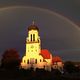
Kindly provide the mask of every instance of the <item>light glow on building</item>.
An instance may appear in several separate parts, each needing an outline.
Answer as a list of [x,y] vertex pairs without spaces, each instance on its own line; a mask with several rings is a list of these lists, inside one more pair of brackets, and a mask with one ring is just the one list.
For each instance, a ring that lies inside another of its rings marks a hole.
[[35,68],[43,69],[51,71],[51,69],[53,65],[53,57],[51,53],[46,49],[41,50],[41,40],[39,35],[39,31],[38,27],[34,24],[34,21],[33,24],[28,27],[28,37],[26,39],[26,51],[24,52],[26,52],[24,56],[22,57],[21,68],[27,69],[32,68],[35,70],[37,69]]

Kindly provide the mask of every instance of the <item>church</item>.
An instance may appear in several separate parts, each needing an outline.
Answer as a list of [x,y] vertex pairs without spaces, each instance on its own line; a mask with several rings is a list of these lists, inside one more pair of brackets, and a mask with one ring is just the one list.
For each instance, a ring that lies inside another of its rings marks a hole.
[[62,60],[58,57],[53,57],[51,53],[46,49],[41,49],[41,40],[39,34],[39,28],[34,24],[34,20],[33,22],[28,28],[28,37],[26,39],[26,48],[25,55],[22,57],[21,68],[28,69],[33,68],[34,70],[34,72],[37,68],[40,69],[44,69],[50,71],[51,71],[51,68],[58,68],[60,66],[62,69]]

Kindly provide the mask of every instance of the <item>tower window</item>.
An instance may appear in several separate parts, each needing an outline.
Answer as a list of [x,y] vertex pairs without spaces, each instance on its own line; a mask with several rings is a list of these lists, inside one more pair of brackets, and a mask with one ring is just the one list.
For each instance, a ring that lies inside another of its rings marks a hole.
[[27,61],[27,64],[29,64],[29,58]]
[[32,40],[32,33],[31,35],[31,42]]
[[35,34],[33,34],[33,41],[35,41]]
[[37,59],[35,59],[35,63],[37,64]]
[[39,38],[38,41],[39,43]]

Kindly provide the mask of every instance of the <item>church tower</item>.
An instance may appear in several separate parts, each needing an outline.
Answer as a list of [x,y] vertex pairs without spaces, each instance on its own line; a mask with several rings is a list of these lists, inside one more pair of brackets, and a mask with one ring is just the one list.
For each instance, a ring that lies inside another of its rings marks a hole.
[[22,57],[21,68],[27,69],[31,68],[35,68],[33,69],[36,70],[36,68],[40,68],[41,69],[42,68],[51,70],[52,60],[52,55],[50,54],[49,53],[47,50],[43,50],[42,52],[41,47],[41,42],[39,34],[39,28],[34,24],[34,20],[33,22],[28,28],[28,37],[26,39],[26,48],[25,55]]
[[43,57],[40,55],[41,51],[41,43],[39,34],[39,30],[38,27],[34,24],[34,20],[33,22],[28,28],[28,37],[26,39],[26,49],[25,56],[22,58],[21,67],[26,69],[29,68],[33,67],[34,68],[39,68],[42,66],[40,66],[43,62]]
[[32,55],[33,58],[33,56],[36,57],[34,56],[38,54],[39,56],[41,49],[41,44],[40,40],[39,31],[38,27],[34,24],[34,20],[32,24],[32,26],[31,24],[28,28],[28,37],[26,39],[26,56],[29,52],[29,55]]

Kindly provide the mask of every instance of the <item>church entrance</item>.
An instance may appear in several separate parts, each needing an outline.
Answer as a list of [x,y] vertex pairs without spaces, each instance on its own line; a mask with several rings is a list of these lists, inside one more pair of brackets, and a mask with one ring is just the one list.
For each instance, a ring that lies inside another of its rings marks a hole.
[[30,64],[34,64],[35,63],[35,59],[34,58],[30,58]]
[[31,69],[32,68],[33,68],[35,63],[35,59],[34,58],[30,58]]

